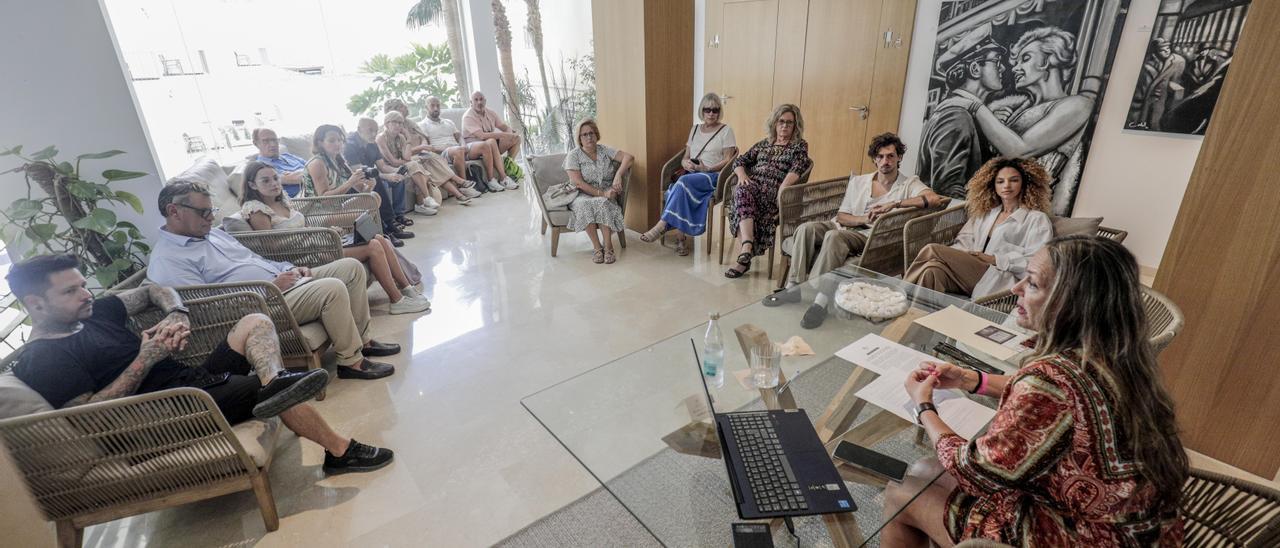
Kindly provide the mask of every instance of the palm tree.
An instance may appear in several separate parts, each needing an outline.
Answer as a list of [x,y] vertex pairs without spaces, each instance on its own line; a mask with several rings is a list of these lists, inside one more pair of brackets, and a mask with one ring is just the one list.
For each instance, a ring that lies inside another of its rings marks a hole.
[[506,15],[505,8],[501,0],[492,0],[493,20],[497,45],[499,51],[501,74],[504,86],[508,96],[507,105],[510,116],[510,124],[517,132],[522,133],[523,126],[518,103],[518,86],[515,74],[512,53],[512,35],[509,20]]
[[543,36],[540,12],[539,0],[525,0],[527,5],[527,31],[531,38],[538,62],[545,102],[547,108],[551,108],[554,104],[551,99],[544,59],[543,44]]
[[406,18],[406,26],[411,29],[416,29],[431,24],[440,18],[444,19],[447,35],[447,42],[452,58],[452,62],[460,97],[464,103],[470,97],[471,93],[467,76],[465,54],[459,22],[458,7],[457,0],[418,0],[410,9]]

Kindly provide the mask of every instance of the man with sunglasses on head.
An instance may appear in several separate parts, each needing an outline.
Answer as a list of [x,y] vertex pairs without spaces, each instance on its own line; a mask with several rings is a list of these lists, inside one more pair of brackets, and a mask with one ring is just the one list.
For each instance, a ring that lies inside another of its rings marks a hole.
[[333,343],[337,356],[339,378],[374,379],[389,376],[395,372],[392,365],[368,360],[367,356],[387,356],[400,352],[400,345],[374,342],[369,334],[370,322],[366,271],[358,260],[347,257],[313,269],[265,259],[245,247],[223,230],[213,228],[212,224],[217,208],[212,207],[209,189],[201,183],[177,180],[168,183],[159,194],[158,207],[166,219],[149,258],[148,279],[157,284],[170,287],[252,281],[269,281],[280,289],[289,308],[300,324],[320,320]]

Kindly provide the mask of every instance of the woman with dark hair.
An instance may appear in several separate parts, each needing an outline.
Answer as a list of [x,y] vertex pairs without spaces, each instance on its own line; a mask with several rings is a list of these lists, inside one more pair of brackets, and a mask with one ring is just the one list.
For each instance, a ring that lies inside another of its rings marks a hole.
[[[231,217],[239,217],[254,230],[264,230],[288,228],[299,228],[305,226],[305,219],[301,212],[291,208],[275,169],[261,162],[251,161],[245,168],[240,211]],[[358,245],[344,246],[343,251],[344,256],[354,258],[365,264],[388,296],[390,303],[389,313],[396,314],[421,312],[430,308],[430,302],[411,282],[401,266],[399,257],[390,241],[381,234],[376,234],[372,241]]]
[[[885,513],[893,518],[883,530],[883,546],[950,546],[965,539],[982,538],[1019,546],[1180,546],[1184,529],[1177,513],[1181,490],[1188,473],[1188,460],[1179,438],[1172,399],[1160,382],[1161,375],[1146,334],[1148,329],[1136,259],[1120,244],[1104,238],[1077,235],[1055,239],[1032,257],[1025,278],[1014,286],[1016,323],[1037,333],[1034,350],[1014,375],[990,375],[944,363],[926,362],[909,374],[904,386],[916,406],[916,416],[936,448],[937,460],[918,461],[904,483],[891,483],[885,494]],[[935,389],[955,389],[1000,398],[1000,404],[986,432],[971,440],[962,439],[938,416],[932,402]],[[911,485],[929,484],[918,497]]]
[[593,263],[613,264],[616,260],[612,241],[612,233],[624,231],[623,210],[618,200],[623,191],[623,180],[634,159],[630,153],[599,143],[601,133],[597,124],[593,119],[588,118],[579,122],[575,129],[577,147],[565,155],[563,166],[570,180],[580,192],[569,206],[571,216],[567,227],[573,231],[586,231],[593,246]]
[[729,227],[733,237],[742,239],[735,266],[724,272],[725,277],[733,279],[740,278],[749,270],[752,258],[761,255],[772,247],[778,222],[778,196],[781,189],[795,183],[811,167],[807,144],[803,139],[804,123],[798,107],[792,104],[784,104],[776,107],[766,124],[767,138],[758,142],[736,159],[734,172],[738,179],[734,192],[733,207],[729,214]]
[[318,127],[314,133],[312,149],[313,157],[307,162],[303,180],[303,196],[322,196],[374,192],[376,180],[365,177],[363,171],[350,169],[342,153],[345,143],[345,132],[337,126],[326,124]]
[[1053,237],[1051,222],[1047,214],[1051,197],[1048,173],[1035,161],[1030,159],[997,157],[987,162],[968,182],[966,202],[969,218],[952,245],[931,244],[922,249],[903,277],[907,281],[936,291],[976,296],[983,296],[1008,289],[1023,277],[1027,262],[1031,256]]

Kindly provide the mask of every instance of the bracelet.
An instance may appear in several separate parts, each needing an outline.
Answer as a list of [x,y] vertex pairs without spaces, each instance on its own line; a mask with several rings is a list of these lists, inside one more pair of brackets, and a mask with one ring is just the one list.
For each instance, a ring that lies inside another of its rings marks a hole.
[[988,381],[988,376],[981,371],[975,371],[978,375],[978,383],[973,390],[969,391],[972,394],[980,395],[983,394]]

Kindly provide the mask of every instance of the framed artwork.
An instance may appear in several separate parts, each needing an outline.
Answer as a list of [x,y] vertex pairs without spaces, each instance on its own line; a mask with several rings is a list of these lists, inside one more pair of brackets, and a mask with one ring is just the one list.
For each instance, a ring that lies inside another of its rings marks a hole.
[[943,0],[926,112],[917,165],[918,175],[940,194],[963,199],[967,181],[986,161],[997,156],[1035,157],[1053,177],[1052,213],[1065,217],[1071,213],[1120,34],[1128,10],[1129,0]]
[[1151,38],[1125,123],[1126,129],[1173,133],[1203,135],[1209,123],[1245,22],[1251,0],[1162,0],[1152,29]]

